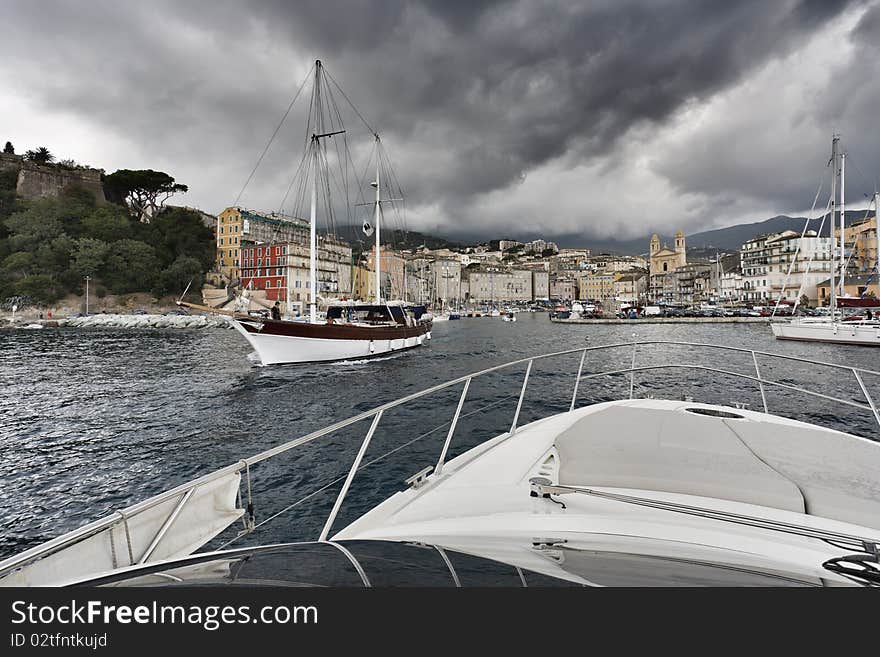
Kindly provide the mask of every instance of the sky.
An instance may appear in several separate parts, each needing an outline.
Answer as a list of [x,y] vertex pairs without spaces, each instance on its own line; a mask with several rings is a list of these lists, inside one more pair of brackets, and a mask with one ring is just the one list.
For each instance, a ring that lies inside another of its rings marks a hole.
[[[216,213],[235,202],[292,98],[318,58],[381,138],[406,197],[406,227],[444,236],[470,239],[546,237],[572,245],[593,238],[632,238],[651,233],[694,232],[786,214],[806,215],[821,181],[827,195],[831,135],[838,132],[847,155],[847,193],[851,208],[864,206],[880,175],[880,0],[787,0],[761,1],[597,0],[592,2],[427,0],[366,2],[319,0],[142,0],[137,3],[95,0],[0,0],[0,143],[10,140],[19,152],[45,145],[57,156],[111,171],[122,168],[164,170],[190,190],[173,201]],[[301,155],[307,93],[301,96],[238,202],[252,209],[279,210]],[[351,132],[352,156],[356,160],[367,152]]]

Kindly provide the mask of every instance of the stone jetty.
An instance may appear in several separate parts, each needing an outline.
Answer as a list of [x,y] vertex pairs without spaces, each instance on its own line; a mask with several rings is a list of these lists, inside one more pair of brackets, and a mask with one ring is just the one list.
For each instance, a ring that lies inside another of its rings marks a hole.
[[5,322],[4,327],[11,328],[35,327],[38,323],[46,328],[55,327],[98,328],[115,328],[138,329],[146,328],[163,329],[195,329],[218,328],[231,328],[231,324],[222,316],[201,315],[107,314],[101,314],[69,318],[60,318],[48,320],[20,320],[16,317],[16,323]]

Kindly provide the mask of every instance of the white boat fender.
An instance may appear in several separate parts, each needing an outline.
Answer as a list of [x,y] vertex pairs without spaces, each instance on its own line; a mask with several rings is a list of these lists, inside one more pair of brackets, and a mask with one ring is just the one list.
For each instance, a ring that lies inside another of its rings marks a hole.
[[369,349],[370,353],[374,353],[375,349],[374,342],[373,340],[370,340],[369,345]]

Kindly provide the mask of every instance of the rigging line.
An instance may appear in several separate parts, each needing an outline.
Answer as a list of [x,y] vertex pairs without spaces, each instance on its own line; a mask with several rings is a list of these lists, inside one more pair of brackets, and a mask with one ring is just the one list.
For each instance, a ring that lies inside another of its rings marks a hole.
[[[294,184],[299,178],[302,172],[304,165],[308,158],[309,152],[304,152],[299,164],[283,197],[280,203],[279,210],[279,214],[283,213],[284,205]],[[298,212],[292,210],[291,215],[294,216],[298,216]]]
[[[346,212],[347,222],[350,226],[353,221],[352,212],[352,200],[349,192],[350,188],[349,182],[350,176],[349,164],[353,172],[354,168],[348,142],[347,134],[342,134],[342,152],[340,152],[340,147],[338,141],[336,144],[337,154],[342,165],[341,168],[346,201]],[[344,125],[341,113],[331,88],[328,84],[326,91],[337,120],[340,126]]]
[[329,72],[325,70],[325,74],[330,80],[340,93],[367,129],[372,135],[377,136],[377,131],[373,129],[352,102]]
[[778,298],[773,311],[771,314],[771,318],[775,316],[785,292],[788,281],[791,275],[799,253],[801,243],[804,238],[816,206],[823,184],[824,175],[820,180],[814,200],[807,218],[806,218],[804,226],[794,254],[791,261]]
[[311,75],[314,65],[310,69],[284,114],[281,120],[272,135],[269,141],[261,154],[257,162],[242,188],[238,194],[233,204],[233,207],[237,206],[246,188],[251,181],[272,143],[289,114],[294,104],[298,98]]
[[[255,525],[248,531],[239,534],[219,546],[216,550],[221,550],[246,535],[254,532],[261,527],[295,507],[345,479],[349,473],[345,472],[334,480],[315,490]],[[450,420],[383,454],[357,467],[358,472],[434,433],[452,424]],[[513,398],[518,397],[518,394],[513,394],[459,417],[459,421],[477,413],[483,412]]]
[[335,224],[334,217],[334,212],[332,202],[332,196],[330,186],[330,176],[331,174],[328,160],[327,159],[327,149],[326,142],[319,147],[319,165],[323,164],[321,171],[321,194],[327,208],[326,219],[327,228],[331,227]]
[[[800,299],[804,292],[806,286],[807,274],[809,274],[812,264],[815,259],[818,252],[814,250],[809,260],[800,285],[793,312],[797,309]],[[826,220],[829,216],[832,205],[834,201],[833,197],[829,197],[825,210],[821,218],[818,234],[820,237]]]
[[847,158],[847,166],[855,168],[857,173],[862,177],[862,181],[870,188],[876,188],[877,184],[877,181],[873,181],[868,180],[867,176],[862,172],[854,160],[852,160],[848,153]]

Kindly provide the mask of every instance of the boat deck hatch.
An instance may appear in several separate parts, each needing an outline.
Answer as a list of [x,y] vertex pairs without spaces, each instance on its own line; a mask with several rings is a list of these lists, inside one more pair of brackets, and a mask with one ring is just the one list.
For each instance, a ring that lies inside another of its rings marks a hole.
[[686,408],[685,410],[692,413],[702,415],[722,418],[737,419],[745,419],[745,417],[741,415],[727,411],[709,408]]

